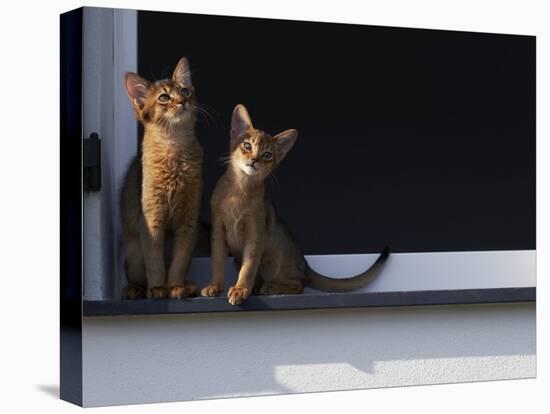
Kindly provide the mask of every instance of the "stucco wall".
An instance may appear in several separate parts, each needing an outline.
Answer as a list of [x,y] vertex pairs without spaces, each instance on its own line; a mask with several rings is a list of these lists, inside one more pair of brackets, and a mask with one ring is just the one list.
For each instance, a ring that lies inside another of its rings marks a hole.
[[83,363],[84,405],[89,406],[124,404],[304,392],[533,377],[536,373],[535,344],[535,304],[507,304],[502,305],[450,306],[441,307],[269,312],[140,317],[85,318],[83,325]]

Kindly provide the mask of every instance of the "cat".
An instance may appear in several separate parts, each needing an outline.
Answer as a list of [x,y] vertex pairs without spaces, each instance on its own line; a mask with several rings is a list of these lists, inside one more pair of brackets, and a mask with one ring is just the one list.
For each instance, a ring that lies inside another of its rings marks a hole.
[[[180,299],[194,294],[197,288],[195,284],[185,279],[198,232],[198,219],[202,194],[202,166],[203,152],[194,132],[196,119],[197,103],[191,79],[189,63],[186,58],[180,58],[171,78],[151,83],[135,73],[127,73],[125,79],[126,91],[135,111],[136,117],[143,125],[142,155],[135,158],[129,167],[122,189],[121,205],[123,242],[125,255],[125,264],[128,284],[123,291],[123,299],[166,298]],[[165,264],[169,255],[171,260],[169,267]],[[165,252],[169,247],[171,241],[170,252]]]
[[297,140],[298,132],[292,128],[274,136],[254,128],[250,117],[244,105],[237,105],[233,111],[231,123],[229,164],[225,173],[216,184],[211,200],[212,232],[212,282],[201,290],[201,296],[217,296],[223,291],[225,258],[229,252],[241,266],[236,284],[229,289],[227,294],[230,305],[238,305],[247,299],[252,292],[266,295],[277,294],[301,294],[307,285],[320,290],[332,292],[347,292],[364,286],[375,277],[389,254],[389,249],[385,248],[374,264],[365,272],[347,279],[333,279],[317,273],[309,267],[295,240],[276,213],[266,193],[264,181],[284,158]]

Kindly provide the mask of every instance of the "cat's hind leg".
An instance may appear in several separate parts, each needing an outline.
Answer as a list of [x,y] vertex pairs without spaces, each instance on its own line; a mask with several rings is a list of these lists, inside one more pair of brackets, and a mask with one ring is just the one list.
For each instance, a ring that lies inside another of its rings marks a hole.
[[264,295],[299,294],[303,292],[304,288],[304,278],[301,266],[297,266],[287,258],[293,256],[286,251],[278,249],[272,249],[263,259],[260,271],[263,276],[263,282],[259,290],[259,294]]
[[123,299],[133,300],[138,299],[142,299],[146,297],[146,292],[147,280],[145,274],[145,267],[143,254],[139,234],[124,237],[125,263],[125,268],[128,282],[127,286],[123,288],[122,295]]
[[253,288],[253,294],[256,295],[260,295],[261,293],[261,287],[263,286],[264,282],[262,275],[258,274],[256,277]]
[[299,294],[303,292],[304,288],[303,282],[299,280],[276,280],[270,281],[264,283],[260,289],[260,295],[270,295],[293,294]]

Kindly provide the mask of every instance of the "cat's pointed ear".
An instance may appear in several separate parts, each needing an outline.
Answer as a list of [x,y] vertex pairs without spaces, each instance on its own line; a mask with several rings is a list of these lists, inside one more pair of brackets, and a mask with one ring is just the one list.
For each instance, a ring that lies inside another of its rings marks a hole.
[[173,73],[172,80],[176,82],[181,85],[188,86],[192,86],[191,79],[191,73],[189,63],[186,57],[182,57],[179,61]]
[[278,161],[282,160],[290,150],[295,143],[297,139],[298,135],[298,131],[295,129],[291,129],[284,131],[273,137],[273,140],[277,149]]
[[141,110],[144,106],[146,94],[150,86],[149,82],[135,73],[130,72],[125,75],[125,85],[127,93],[134,107],[137,111]]
[[253,128],[252,122],[247,110],[242,104],[238,104],[234,109],[232,116],[231,125],[231,137],[236,138],[240,136],[249,130]]

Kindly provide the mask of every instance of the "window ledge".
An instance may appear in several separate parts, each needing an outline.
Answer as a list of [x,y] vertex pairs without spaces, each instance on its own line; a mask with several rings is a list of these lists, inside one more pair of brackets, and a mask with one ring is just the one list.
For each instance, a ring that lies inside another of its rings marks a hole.
[[93,301],[83,301],[83,317],[106,316],[180,314],[197,313],[232,312],[278,310],[322,309],[339,308],[420,306],[523,302],[534,302],[536,298],[536,287],[522,287],[520,288],[504,288],[414,291],[392,292],[348,293],[309,293],[298,295],[252,296],[240,306],[231,306],[224,296],[213,298],[198,297],[181,300]]

